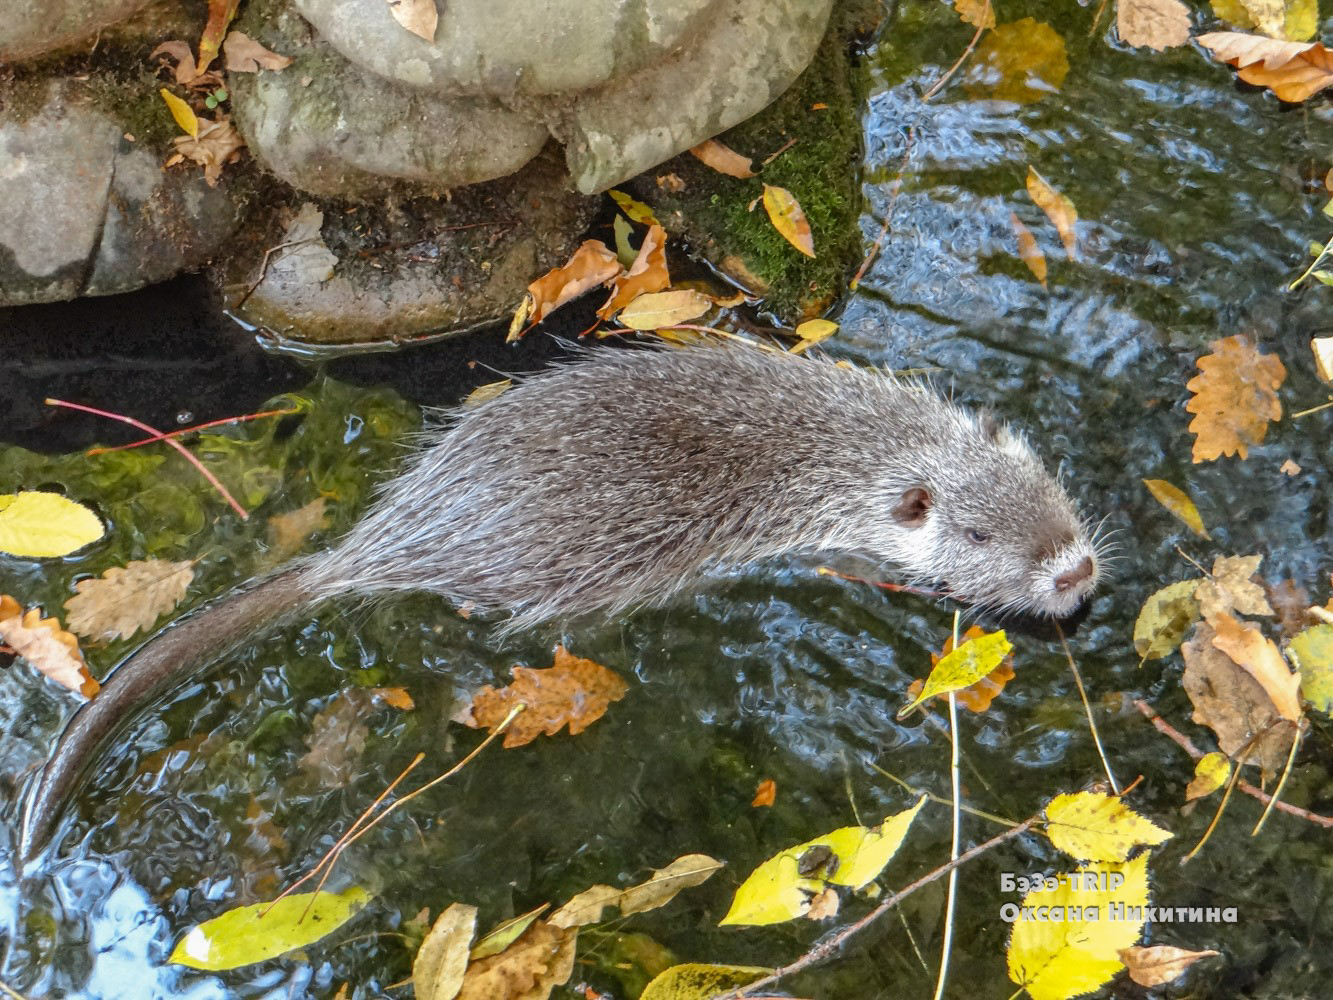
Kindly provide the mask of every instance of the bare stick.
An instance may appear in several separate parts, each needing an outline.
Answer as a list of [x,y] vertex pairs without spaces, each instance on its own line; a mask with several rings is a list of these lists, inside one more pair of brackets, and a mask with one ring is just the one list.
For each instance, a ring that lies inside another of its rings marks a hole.
[[1085,712],[1090,731],[1113,793],[1118,796],[1122,794],[1120,786],[1112,771],[1103,747],[1083,682],[1062,630],[1057,623],[1057,628],[1068,664],[1077,686]]

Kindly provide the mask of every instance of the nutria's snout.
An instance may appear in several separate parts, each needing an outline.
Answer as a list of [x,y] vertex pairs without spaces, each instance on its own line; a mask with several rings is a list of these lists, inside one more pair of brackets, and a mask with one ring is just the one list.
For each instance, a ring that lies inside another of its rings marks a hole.
[[1038,586],[1042,590],[1034,604],[1049,617],[1058,620],[1071,616],[1087,603],[1100,578],[1100,561],[1090,544],[1080,542],[1070,547],[1044,566]]

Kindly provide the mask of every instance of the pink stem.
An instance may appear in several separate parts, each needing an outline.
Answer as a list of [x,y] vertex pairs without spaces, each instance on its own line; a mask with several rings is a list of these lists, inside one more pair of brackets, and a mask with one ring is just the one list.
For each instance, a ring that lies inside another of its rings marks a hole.
[[295,409],[279,409],[220,419],[165,433],[158,433],[138,441],[118,446],[92,448],[84,453],[89,457],[110,452],[131,449],[152,443],[178,437],[219,426],[241,423],[266,417],[288,415],[300,412]]
[[162,432],[134,418],[88,406],[51,398],[44,400],[49,405],[59,406],[93,414],[132,425],[164,441],[174,448],[206,478],[244,521],[250,516],[213,474],[190,452],[178,442]]

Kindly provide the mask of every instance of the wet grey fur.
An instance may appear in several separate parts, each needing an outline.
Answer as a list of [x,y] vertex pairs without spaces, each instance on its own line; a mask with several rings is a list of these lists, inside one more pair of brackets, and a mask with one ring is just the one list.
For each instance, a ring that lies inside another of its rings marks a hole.
[[510,611],[504,630],[661,600],[691,585],[708,570],[787,553],[858,553],[916,580],[944,582],[964,602],[1061,617],[1075,610],[1095,585],[1100,571],[1094,545],[1070,500],[1020,436],[992,420],[972,415],[926,388],[882,374],[737,346],[680,350],[594,352],[587,360],[529,379],[490,402],[463,411],[384,488],[377,504],[339,544],[189,614],[139,648],[112,673],[100,694],[75,715],[27,799],[19,853],[28,859],[44,844],[97,747],[125,722],[223,652],[283,615],[330,597],[425,589],[491,611]]

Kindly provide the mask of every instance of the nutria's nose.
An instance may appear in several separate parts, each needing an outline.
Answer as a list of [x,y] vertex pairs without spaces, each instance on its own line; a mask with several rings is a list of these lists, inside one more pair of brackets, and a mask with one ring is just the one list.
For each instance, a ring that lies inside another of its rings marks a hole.
[[1054,581],[1054,587],[1057,592],[1066,592],[1085,582],[1093,576],[1094,566],[1091,556],[1086,557],[1074,568],[1056,577]]

